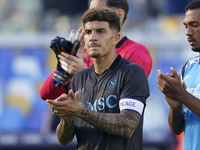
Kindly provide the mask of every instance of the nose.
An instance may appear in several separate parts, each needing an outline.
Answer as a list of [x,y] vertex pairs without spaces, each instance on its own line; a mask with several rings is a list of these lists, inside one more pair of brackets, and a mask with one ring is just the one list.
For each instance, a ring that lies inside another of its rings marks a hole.
[[92,41],[96,41],[97,39],[95,32],[92,32],[90,35],[89,40]]
[[189,26],[188,26],[186,30],[186,34],[185,32],[186,36],[192,36],[194,32],[193,33],[193,28]]

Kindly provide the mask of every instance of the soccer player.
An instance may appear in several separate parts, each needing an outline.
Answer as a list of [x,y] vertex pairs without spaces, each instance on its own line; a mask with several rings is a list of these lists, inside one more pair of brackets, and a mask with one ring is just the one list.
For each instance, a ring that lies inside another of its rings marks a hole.
[[[152,60],[149,52],[147,48],[143,45],[129,39],[125,36],[123,36],[121,29],[119,33],[120,35],[120,40],[116,46],[115,50],[116,54],[120,54],[122,57],[128,59],[133,62],[138,64],[142,67],[145,72],[147,77],[149,76],[152,66]],[[87,52],[85,53],[84,54],[83,50],[79,50],[77,56],[77,57],[72,56],[66,53],[62,53],[59,57],[61,61],[66,63],[67,65],[67,72],[72,75],[76,72],[85,68],[88,67],[93,64],[93,62],[90,56],[87,56]],[[125,21],[126,21],[128,12],[129,10],[129,6],[127,0],[91,0],[90,4],[90,8],[96,8],[101,6],[104,7],[109,8],[113,10],[117,13],[120,18],[120,24],[122,27]],[[40,95],[43,100],[50,99],[54,99],[61,95],[61,94],[65,92],[67,93],[67,86],[57,87],[52,83],[52,79],[54,72],[52,72],[47,78],[44,83],[40,91]]]
[[139,65],[121,57],[115,53],[115,47],[120,39],[120,19],[117,14],[109,9],[96,8],[94,9],[90,9],[83,15],[82,20],[85,34],[84,39],[89,56],[92,57],[94,64],[88,68],[74,74],[69,84],[69,96],[65,93],[63,94],[55,100],[48,100],[46,101],[53,114],[60,116],[61,121],[57,128],[57,136],[60,143],[64,145],[70,142],[76,134],[77,140],[77,150],[128,150],[142,150],[143,118],[147,98],[149,95],[149,90],[147,78],[144,71]]
[[[181,73],[180,78],[177,73],[172,66],[170,69],[171,74],[167,73],[166,75],[159,70],[158,69],[157,85],[159,89],[163,92],[166,100],[170,107],[170,113],[169,111],[168,121],[172,131],[178,135],[184,132],[184,150],[199,150],[200,140],[200,98],[200,77],[199,79],[200,71],[200,61],[199,56],[189,59],[183,67]],[[194,0],[189,3],[186,7],[186,11],[184,21],[183,23],[185,27],[186,31],[186,36],[188,37],[188,41],[191,46],[191,49],[199,54],[200,50],[200,0]]]

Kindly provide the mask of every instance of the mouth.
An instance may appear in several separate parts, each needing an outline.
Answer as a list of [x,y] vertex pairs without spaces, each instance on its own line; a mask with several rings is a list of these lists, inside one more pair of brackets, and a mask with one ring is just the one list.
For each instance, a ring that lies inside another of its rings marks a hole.
[[95,48],[100,47],[100,45],[95,43],[91,44],[90,43],[89,48]]
[[192,47],[194,44],[194,42],[189,42],[189,43]]
[[91,46],[88,47],[90,48],[94,48],[99,47],[95,45],[91,45]]
[[191,46],[194,45],[194,44],[196,40],[193,38],[189,37],[188,40],[188,41]]

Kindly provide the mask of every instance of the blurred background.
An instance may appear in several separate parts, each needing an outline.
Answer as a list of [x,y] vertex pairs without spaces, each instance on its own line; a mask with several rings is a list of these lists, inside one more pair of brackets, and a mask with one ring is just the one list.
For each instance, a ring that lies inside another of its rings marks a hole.
[[[76,142],[75,138],[69,145],[62,146],[58,143],[55,131],[51,129],[52,119],[52,115],[45,101],[40,98],[39,91],[44,81],[47,77],[55,68],[57,61],[52,50],[49,48],[50,42],[57,35],[62,36],[68,39],[69,33],[72,29],[78,30],[81,25],[81,16],[88,7],[88,0],[0,0],[0,96],[0,149],[13,149],[17,150],[28,149],[57,149],[74,149]],[[146,46],[150,51],[153,61],[153,67],[149,77],[150,95],[147,102],[144,121],[144,150],[183,150],[182,136],[177,137],[170,131],[167,120],[169,108],[164,98],[162,93],[158,90],[156,82],[158,69],[165,73],[169,72],[169,69],[172,65],[179,73],[182,67],[188,59],[199,54],[192,52],[186,38],[183,23],[185,7],[191,0],[128,0],[130,7],[128,18],[123,28],[123,33],[129,38]]]

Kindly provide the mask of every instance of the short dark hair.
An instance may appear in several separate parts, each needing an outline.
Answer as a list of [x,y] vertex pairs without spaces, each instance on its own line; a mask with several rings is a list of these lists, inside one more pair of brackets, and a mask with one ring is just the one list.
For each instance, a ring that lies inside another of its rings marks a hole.
[[108,22],[110,28],[116,30],[118,33],[120,30],[120,19],[118,15],[113,11],[112,10],[99,7],[100,8],[93,8],[86,11],[82,17],[82,22],[84,27],[87,22],[96,21],[103,21]]
[[188,9],[189,10],[197,9],[200,8],[200,0],[194,0],[192,1],[187,5],[185,9],[187,13]]
[[[126,12],[125,13],[122,24],[124,24],[125,20],[126,21],[129,10],[129,5],[127,1],[128,0],[106,0],[106,3],[107,7],[112,8],[117,8],[122,9]],[[89,1],[91,2],[92,0]]]

